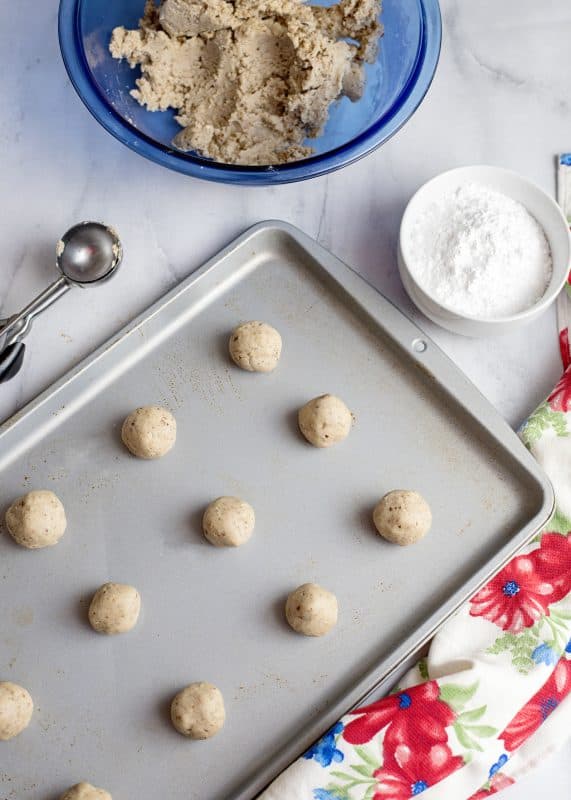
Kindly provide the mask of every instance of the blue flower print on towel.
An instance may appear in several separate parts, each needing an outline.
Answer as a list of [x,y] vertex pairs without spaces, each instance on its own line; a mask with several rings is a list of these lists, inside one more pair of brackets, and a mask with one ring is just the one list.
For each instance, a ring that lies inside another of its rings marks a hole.
[[332,792],[322,788],[318,788],[313,790],[313,796],[314,800],[339,800],[339,794],[335,794]]
[[561,165],[567,166],[571,166],[571,154],[562,154],[560,157],[560,161]]
[[571,639],[570,639],[566,647],[565,652],[567,653],[571,653]]
[[547,643],[542,643],[533,650],[531,657],[536,664],[544,664],[548,666],[556,664],[559,659],[558,655]]
[[[336,748],[336,736],[342,732],[343,728],[343,724],[339,722],[331,729],[304,754],[305,759],[314,759],[324,768],[328,767],[334,762],[340,763],[344,758],[342,751]],[[329,796],[327,793],[322,797],[318,797],[317,800],[329,800]],[[321,792],[326,790],[317,790]]]
[[490,779],[505,766],[509,759],[507,754],[503,753],[499,758],[497,762],[492,765],[489,771],[489,777]]

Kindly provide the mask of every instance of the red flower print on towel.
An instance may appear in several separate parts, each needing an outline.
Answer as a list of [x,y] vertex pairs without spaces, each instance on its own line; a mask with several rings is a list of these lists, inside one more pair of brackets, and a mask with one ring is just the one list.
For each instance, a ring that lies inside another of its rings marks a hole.
[[560,380],[547,400],[549,405],[553,411],[565,412],[571,409],[571,371],[566,370]]
[[571,691],[571,661],[563,657],[545,684],[515,716],[499,736],[504,742],[506,750],[511,752],[519,748],[541,725],[560,703]]
[[570,366],[571,362],[571,354],[569,340],[569,335],[568,328],[565,328],[559,332],[559,341],[560,353],[564,368],[565,369]]
[[448,738],[446,728],[454,723],[455,715],[449,706],[439,699],[439,685],[434,681],[429,681],[401,692],[350,713],[361,716],[344,727],[343,737],[348,743],[358,745],[368,742],[383,729],[389,726],[384,742],[387,747],[393,748],[402,743],[413,743],[415,739],[428,745],[438,742],[446,742]]
[[547,613],[547,605],[553,601],[553,585],[536,570],[535,551],[531,555],[516,556],[505,568],[471,599],[470,616],[482,616],[507,631],[518,633],[524,628],[532,626],[539,618]]
[[541,547],[531,554],[535,561],[538,573],[554,587],[549,603],[555,603],[562,599],[571,592],[571,535],[563,536],[556,533],[544,533],[541,539]]
[[481,789],[469,798],[468,800],[486,800],[489,796],[499,792],[515,783],[514,779],[501,773],[498,773],[492,777],[488,789]]
[[446,744],[439,743],[431,746],[428,750],[417,745],[410,747],[405,744],[398,745],[390,757],[385,757],[385,765],[373,773],[378,782],[372,800],[407,800],[418,795],[439,782],[464,765],[464,759],[460,756],[455,756]]

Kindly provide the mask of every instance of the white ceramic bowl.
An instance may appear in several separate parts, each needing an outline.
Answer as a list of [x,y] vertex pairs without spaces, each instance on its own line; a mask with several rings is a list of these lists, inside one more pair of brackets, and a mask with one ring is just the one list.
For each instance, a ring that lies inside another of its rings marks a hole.
[[[406,290],[414,304],[429,318],[438,325],[465,336],[479,337],[505,333],[517,325],[529,322],[541,314],[555,299],[564,285],[569,274],[571,262],[571,238],[567,221],[557,203],[546,193],[536,185],[513,171],[489,166],[470,166],[456,169],[443,173],[423,185],[412,198],[406,208],[401,222],[398,252],[399,271]],[[525,311],[509,316],[490,319],[464,315],[438,302],[419,286],[409,269],[410,230],[416,219],[430,203],[468,183],[474,182],[483,184],[499,191],[522,204],[537,220],[544,230],[551,248],[553,263],[552,277],[541,299]]]

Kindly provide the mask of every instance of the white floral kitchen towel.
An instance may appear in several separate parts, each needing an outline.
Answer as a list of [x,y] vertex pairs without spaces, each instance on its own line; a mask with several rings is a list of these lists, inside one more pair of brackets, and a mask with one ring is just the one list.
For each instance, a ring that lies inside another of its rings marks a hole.
[[[565,373],[551,395],[530,417],[521,430],[521,438],[547,472],[555,488],[557,510],[547,528],[480,591],[437,633],[426,656],[406,677],[395,692],[345,716],[264,792],[259,800],[403,800],[420,795],[425,800],[481,800],[514,783],[517,777],[536,765],[571,734],[571,370],[567,321],[560,327]],[[559,199],[571,219],[571,156],[560,157]]]

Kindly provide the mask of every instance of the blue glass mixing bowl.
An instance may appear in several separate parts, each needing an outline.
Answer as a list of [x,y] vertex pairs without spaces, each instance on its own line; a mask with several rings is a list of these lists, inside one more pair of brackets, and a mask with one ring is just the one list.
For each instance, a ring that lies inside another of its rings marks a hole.
[[131,149],[165,167],[200,178],[242,185],[262,185],[291,182],[321,175],[342,167],[364,156],[386,141],[410,118],[425,96],[436,70],[441,44],[441,22],[438,0],[384,0],[382,18],[385,29],[376,63],[366,66],[366,84],[363,97],[355,104],[343,97],[333,105],[326,128],[320,138],[308,141],[315,148],[315,155],[297,162],[271,167],[249,167],[221,164],[195,154],[176,151],[170,143],[180,128],[174,118],[174,112],[148,112],[129,95],[139,71],[130,69],[126,62],[114,60],[108,50],[111,32],[118,24],[135,29],[144,7],[144,0],[61,0],[59,12],[59,39],[64,62],[73,85],[86,106],[103,127]]

